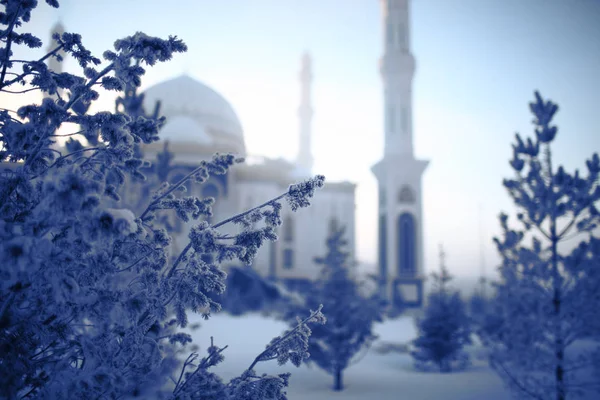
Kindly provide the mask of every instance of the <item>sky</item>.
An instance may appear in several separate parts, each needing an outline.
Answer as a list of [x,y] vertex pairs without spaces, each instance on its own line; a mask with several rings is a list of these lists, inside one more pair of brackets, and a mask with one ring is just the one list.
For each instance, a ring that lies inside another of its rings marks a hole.
[[[412,0],[410,7],[411,49],[417,64],[413,85],[413,129],[415,157],[431,161],[423,177],[423,221],[426,271],[437,267],[439,243],[444,243],[448,268],[459,277],[475,277],[483,263],[490,276],[500,259],[490,238],[500,233],[497,215],[502,211],[513,212],[512,204],[502,184],[502,178],[513,177],[508,163],[515,132],[528,136],[533,133],[528,105],[536,89],[561,106],[555,120],[560,130],[554,147],[556,160],[569,169],[585,167],[584,160],[600,150],[600,134],[597,121],[600,87],[600,0]],[[32,17],[31,30],[46,42],[50,27],[60,18],[67,31],[81,33],[84,44],[98,56],[117,39],[140,31],[156,36],[176,35],[184,40],[190,49],[169,62],[149,69],[143,80],[143,88],[185,72],[217,90],[232,104],[243,125],[248,153],[292,160],[297,152],[300,56],[307,50],[313,58],[313,138],[314,172],[325,175],[329,181],[347,180],[357,184],[356,244],[359,261],[376,263],[377,183],[370,169],[383,155],[383,90],[377,64],[383,48],[382,14],[378,0],[62,0],[58,12],[42,4]],[[109,94],[96,107],[112,109],[113,99]],[[72,60],[65,61],[66,71],[79,71]]]

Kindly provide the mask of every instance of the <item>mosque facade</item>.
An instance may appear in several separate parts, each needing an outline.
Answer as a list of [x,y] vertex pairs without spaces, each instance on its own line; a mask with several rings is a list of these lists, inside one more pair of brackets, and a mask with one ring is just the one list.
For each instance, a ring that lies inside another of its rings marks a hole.
[[[246,162],[233,167],[228,174],[214,177],[204,184],[192,189],[192,194],[216,199],[212,220],[218,222],[257,206],[287,191],[290,185],[312,176],[313,158],[311,148],[313,110],[311,104],[312,69],[310,56],[306,53],[301,59],[297,141],[300,149],[294,161],[247,155],[243,125],[231,104],[214,89],[186,74],[157,83],[144,91],[144,108],[150,113],[160,101],[160,115],[166,116],[166,122],[160,132],[160,141],[143,147],[144,156],[152,162],[163,149],[166,142],[174,158],[170,181],[175,181],[197,166],[200,160],[208,160],[216,153],[231,153],[246,158]],[[423,303],[424,260],[423,244],[422,176],[429,162],[415,158],[413,146],[412,100],[412,83],[415,70],[415,60],[410,50],[409,25],[409,0],[380,0],[383,17],[383,53],[379,65],[383,84],[385,129],[383,158],[371,168],[378,183],[378,209],[372,213],[378,224],[378,280],[380,293],[393,304],[405,307],[420,308]],[[327,182],[313,199],[311,207],[294,212],[284,205],[278,241],[268,244],[259,251],[252,267],[264,277],[283,280],[315,280],[320,272],[313,259],[326,253],[326,239],[332,230],[344,226],[350,254],[355,259],[355,184],[350,182]],[[174,241],[174,253],[186,245],[191,223],[180,225]],[[224,226],[224,233],[234,233],[237,227]],[[54,28],[62,32],[62,24]],[[51,66],[58,71],[61,65]]]
[[[298,114],[298,131],[299,151],[295,161],[247,155],[243,126],[232,106],[223,96],[205,84],[185,74],[159,83],[146,89],[144,93],[144,108],[150,112],[160,101],[160,115],[166,116],[166,122],[159,133],[160,141],[143,147],[144,156],[149,160],[154,160],[167,141],[169,150],[173,155],[173,175],[169,177],[169,181],[175,181],[197,165],[200,160],[208,160],[216,153],[231,153],[245,158],[246,162],[236,165],[225,175],[212,177],[209,181],[199,186],[196,195],[216,198],[211,221],[218,222],[257,206],[287,191],[290,185],[312,176],[311,128],[312,110],[310,102],[312,77],[310,56],[306,54],[302,57],[300,75],[301,96]],[[314,261],[314,257],[324,255],[326,251],[326,241],[331,230],[338,226],[344,226],[349,250],[354,256],[355,240],[355,184],[348,182],[326,182],[325,186],[313,198],[311,207],[294,212],[284,203],[282,214],[283,225],[279,229],[277,242],[269,242],[259,251],[252,267],[264,277],[286,280],[312,280],[318,277],[320,271]],[[181,227],[174,244],[175,252],[187,243],[187,235],[192,226],[192,222]],[[236,226],[223,226],[223,233],[235,233]]]

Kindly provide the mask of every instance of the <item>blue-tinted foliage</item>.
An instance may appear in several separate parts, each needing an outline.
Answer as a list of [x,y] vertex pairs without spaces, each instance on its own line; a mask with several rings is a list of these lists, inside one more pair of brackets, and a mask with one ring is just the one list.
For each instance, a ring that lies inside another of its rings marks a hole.
[[223,294],[214,297],[222,306],[223,311],[236,315],[242,315],[249,312],[260,312],[264,315],[282,311],[286,306],[289,300],[286,291],[282,289],[278,283],[265,279],[260,275],[251,267],[231,267],[228,271],[226,284],[227,288]]
[[[311,357],[307,362],[315,364],[334,377],[334,390],[343,390],[342,373],[361,350],[367,350],[369,346],[376,337],[372,331],[374,322],[382,321],[385,309],[385,303],[376,295],[370,295],[363,293],[361,285],[355,281],[351,275],[352,265],[350,261],[348,252],[344,250],[347,242],[343,237],[345,229],[341,228],[331,233],[327,241],[327,252],[325,256],[316,259],[317,264],[322,267],[322,272],[319,280],[302,291],[304,295],[304,304],[300,304],[300,309],[322,304],[327,316],[327,324],[313,327],[308,349]],[[297,309],[292,309],[291,316],[297,313]]]
[[[132,182],[146,179],[141,171],[145,166],[134,146],[157,141],[162,118],[144,113],[136,91],[147,66],[170,59],[175,54],[186,50],[185,44],[174,36],[164,40],[139,33],[115,42],[114,50],[103,53],[104,63],[84,48],[79,35],[70,32],[55,36],[56,46],[47,56],[35,61],[12,61],[12,47],[22,44],[39,48],[41,41],[29,34],[16,32],[29,20],[38,1],[3,0],[4,10],[0,15],[0,91],[15,94],[23,83],[48,95],[40,104],[0,111],[0,159],[3,163],[0,178],[0,376],[0,398],[93,399],[97,398],[246,399],[284,399],[289,375],[257,376],[254,368],[258,362],[276,358],[282,363],[290,359],[295,365],[307,357],[308,322],[324,320],[319,308],[281,337],[274,339],[240,377],[226,383],[208,369],[223,360],[223,350],[212,343],[203,359],[193,353],[182,366],[181,355],[192,338],[178,329],[187,325],[189,310],[207,318],[221,306],[209,296],[224,292],[226,274],[218,267],[221,261],[236,258],[248,264],[265,241],[277,240],[274,229],[281,224],[281,201],[286,201],[294,211],[307,206],[316,189],[323,186],[322,175],[293,186],[276,198],[250,210],[212,225],[206,221],[214,200],[181,195],[183,186],[204,183],[212,176],[225,174],[238,160],[232,155],[215,155],[211,161],[203,161],[176,182],[165,182],[151,191],[143,206],[120,199],[131,191]],[[171,209],[180,220],[197,222],[189,234],[189,244],[177,254],[170,255],[172,238],[160,215]],[[97,86],[125,92],[115,112],[86,113],[91,103],[98,98]],[[50,71],[44,62],[50,57],[59,58],[59,49],[77,60],[83,71],[83,76]],[[224,235],[218,229],[228,223],[238,224],[238,234]],[[60,136],[87,140],[71,140],[63,147],[54,146]],[[253,230],[252,225],[262,219],[265,227]],[[72,133],[59,133],[58,127],[73,128]]]
[[468,365],[469,357],[463,350],[464,346],[470,343],[470,322],[465,305],[458,291],[450,289],[447,284],[452,278],[442,260],[439,273],[432,273],[433,283],[433,290],[428,297],[428,301],[423,317],[417,320],[418,337],[413,341],[414,350],[410,352],[417,368],[421,370],[430,370],[433,366],[440,372],[448,372],[463,369]]
[[[600,221],[598,210],[600,198],[600,160],[596,153],[586,163],[586,174],[576,171],[571,175],[553,161],[551,148],[558,129],[550,123],[559,107],[551,101],[545,101],[536,91],[535,101],[529,106],[534,116],[535,137],[524,140],[517,133],[510,164],[515,172],[515,178],[503,181],[518,210],[517,216],[521,229],[509,228],[507,214],[500,215],[503,237],[494,239],[501,256],[500,281],[495,283],[496,295],[481,332],[483,338],[491,350],[491,364],[508,385],[521,397],[537,399],[559,399],[572,398],[585,390],[600,389],[600,379],[591,379],[593,368],[600,366],[599,335],[598,324],[590,321],[600,321],[600,240],[594,233]],[[562,241],[571,239],[571,244],[559,247]],[[597,368],[595,378],[600,373]]]
[[472,294],[468,300],[468,313],[474,326],[478,328],[481,328],[487,315],[490,313],[490,299],[486,296],[485,287],[485,279],[482,278],[482,288],[478,289]]

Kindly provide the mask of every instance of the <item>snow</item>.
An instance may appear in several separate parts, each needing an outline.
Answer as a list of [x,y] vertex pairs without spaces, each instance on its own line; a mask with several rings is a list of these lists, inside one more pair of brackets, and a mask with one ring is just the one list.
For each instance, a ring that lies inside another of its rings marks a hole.
[[[287,393],[290,400],[366,399],[373,400],[438,400],[509,400],[513,398],[501,380],[485,361],[485,350],[474,336],[474,344],[464,349],[471,355],[472,365],[464,371],[444,374],[420,372],[413,369],[411,357],[407,353],[393,352],[382,354],[376,350],[384,344],[393,344],[399,349],[417,336],[413,318],[404,316],[375,325],[375,332],[380,338],[366,354],[360,353],[357,362],[344,371],[344,390],[340,392],[332,391],[333,378],[315,366],[309,367],[304,365],[297,369],[292,365],[278,366],[276,362],[259,363],[256,368],[257,373],[276,374],[286,372],[292,373]],[[200,345],[200,355],[204,356],[212,335],[216,346],[229,346],[224,352],[225,361],[212,370],[226,380],[238,376],[247,368],[272,338],[279,335],[288,328],[286,324],[257,314],[234,317],[224,314],[218,314],[205,321],[195,315],[190,315],[190,324],[198,323],[202,326],[192,334],[195,344]],[[591,343],[581,343],[573,349],[577,352],[589,351]],[[589,393],[581,399],[588,400],[597,399],[597,394]]]
[[[463,372],[446,374],[416,372],[412,367],[412,360],[408,354],[391,353],[382,355],[372,349],[357,363],[348,368],[344,373],[345,388],[341,393],[330,390],[334,379],[318,368],[303,366],[297,368],[291,365],[278,366],[276,362],[258,363],[257,372],[274,374],[288,371],[292,373],[288,394],[289,400],[363,399],[371,398],[376,395],[379,400],[395,399],[424,400],[428,399],[467,400],[473,399],[500,400],[510,400],[510,395],[500,379],[486,364],[480,361],[475,361],[473,366]],[[225,361],[213,369],[226,380],[237,376],[246,369],[272,338],[280,334],[287,328],[286,324],[257,315],[234,317],[219,313],[207,321],[201,321],[200,317],[190,316],[190,323],[200,322],[201,328],[193,333],[194,343],[200,345],[201,355],[210,343],[210,336],[214,336],[215,344],[219,346],[229,345],[225,352]],[[396,343],[405,343],[413,339],[416,333],[413,321],[409,316],[376,325],[375,331],[379,336],[379,342]],[[474,347],[468,351],[475,353],[480,349]]]

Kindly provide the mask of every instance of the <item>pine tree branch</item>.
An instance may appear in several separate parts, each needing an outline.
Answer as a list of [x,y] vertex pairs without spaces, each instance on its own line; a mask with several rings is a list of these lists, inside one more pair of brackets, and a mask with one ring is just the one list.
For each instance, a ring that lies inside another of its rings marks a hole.
[[261,209],[266,206],[275,202],[285,197],[289,193],[286,192],[260,205],[241,213],[234,216],[226,219],[212,226],[213,230],[214,229],[218,228],[230,222],[234,221],[243,217],[253,212]]
[[11,53],[12,40],[11,33],[13,32],[15,24],[18,18],[21,7],[20,3],[16,10],[13,18],[6,30],[3,34],[3,36],[6,36],[6,47],[4,53],[6,58],[2,66],[2,70],[0,74],[0,90],[2,90],[6,85],[4,81],[9,62],[10,62],[9,57]]
[[[185,381],[177,390],[174,390],[173,394],[176,395],[186,386],[188,382],[190,382],[199,371],[207,369],[210,364],[214,358],[221,354],[224,350],[228,348],[228,345],[223,347],[212,353],[208,357],[204,357],[198,366],[195,370]],[[211,347],[213,347],[213,338],[211,335]],[[182,374],[183,376],[183,369]]]
[[151,211],[153,207],[157,204],[163,199],[172,193],[176,190],[193,176],[201,171],[206,168],[206,165],[203,161],[198,167],[193,170],[181,179],[168,190],[164,193],[152,201],[143,212],[140,217],[141,220],[144,220],[145,216]]
[[[279,200],[286,196],[289,192],[286,192],[262,204],[251,209],[224,220],[212,226],[211,228],[214,229],[218,228],[228,223],[239,219],[247,215]],[[189,242],[182,251],[167,274],[167,277],[171,277],[180,263],[187,253],[192,247],[192,243]]]
[[539,400],[545,400],[544,398],[532,392],[523,386],[513,375],[509,373],[505,366],[500,362],[494,362],[494,365],[499,366],[502,370],[504,373],[517,388],[534,399]]
[[314,311],[306,318],[297,324],[295,328],[291,330],[286,334],[275,341],[261,353],[256,357],[247,370],[252,370],[258,362],[265,361],[261,358],[263,357],[274,349],[274,348],[300,329],[300,327],[306,324],[318,314],[322,308],[321,304],[318,309]]
[[[0,81],[0,90],[4,87],[7,87],[29,75],[33,73],[31,72],[25,72],[23,73],[16,76],[16,77],[9,81],[4,84],[1,83],[3,81]],[[60,51],[64,46],[60,45],[36,61],[36,63],[41,63],[53,55],[54,55]]]

